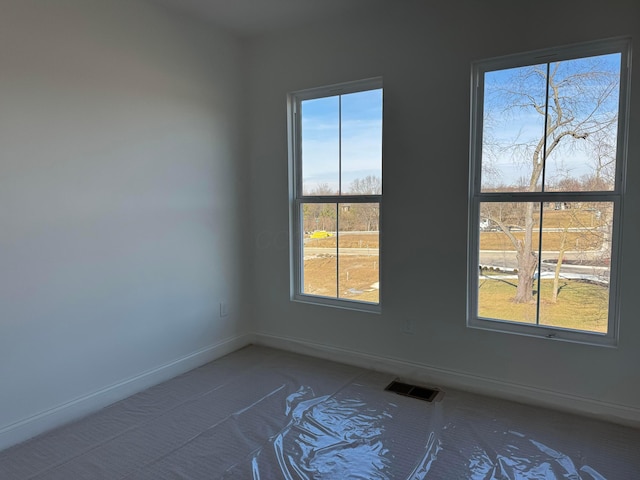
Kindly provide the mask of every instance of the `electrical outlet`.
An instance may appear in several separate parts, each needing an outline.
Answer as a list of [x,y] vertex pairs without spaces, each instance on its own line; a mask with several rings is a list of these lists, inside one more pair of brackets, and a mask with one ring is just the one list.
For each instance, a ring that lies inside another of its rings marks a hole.
[[414,323],[413,319],[409,318],[405,318],[403,322],[402,331],[403,333],[408,334],[413,334],[414,332]]
[[220,304],[220,317],[224,317],[229,315],[229,306],[227,302],[225,301],[221,301]]

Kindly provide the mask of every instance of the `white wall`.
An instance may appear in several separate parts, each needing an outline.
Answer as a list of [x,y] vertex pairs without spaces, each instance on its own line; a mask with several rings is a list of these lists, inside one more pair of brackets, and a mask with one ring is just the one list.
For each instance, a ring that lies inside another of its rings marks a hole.
[[[255,330],[261,342],[429,378],[441,383],[539,399],[584,411],[591,409],[640,420],[640,327],[636,312],[640,202],[640,133],[640,95],[633,94],[628,199],[624,216],[621,340],[617,349],[599,348],[466,329],[465,324],[466,253],[469,109],[469,64],[473,59],[616,35],[639,35],[640,7],[633,1],[530,2],[531,12],[512,2],[463,0],[454,4],[404,0],[383,2],[390,7],[362,12],[354,17],[255,38],[244,47],[223,32],[139,0],[3,0],[0,15],[0,449],[246,344]],[[286,110],[287,91],[380,75],[385,78],[383,314],[374,315],[289,302]],[[219,300],[230,302],[231,315],[219,317]],[[401,333],[407,317],[414,321],[414,334]],[[249,304],[253,318],[241,314]],[[631,87],[640,92],[638,76]],[[448,242],[439,241],[443,229]]]
[[[636,46],[640,36],[640,4],[631,1],[501,2],[454,1],[450,2],[386,2],[389,7],[361,12],[358,16],[332,23],[296,28],[255,39],[250,52],[251,147],[250,152],[254,257],[252,296],[259,342],[371,365],[429,379],[442,385],[457,386],[610,417],[640,425],[640,328],[638,304],[640,189],[640,75],[633,76],[627,202],[624,210],[621,335],[619,348],[604,348],[468,329],[465,325],[470,65],[471,60],[618,35],[632,35]],[[384,79],[384,176],[382,286],[383,313],[378,315],[294,303],[289,300],[289,257],[285,239],[288,226],[286,95],[288,91],[381,75]],[[406,318],[414,321],[414,334],[402,333]]]
[[[237,315],[240,276],[241,200],[239,120],[241,72],[239,43],[227,35],[144,2],[128,0],[2,0],[0,12],[0,448],[110,402],[243,345],[248,327]],[[229,301],[232,314],[219,318],[219,300]]]

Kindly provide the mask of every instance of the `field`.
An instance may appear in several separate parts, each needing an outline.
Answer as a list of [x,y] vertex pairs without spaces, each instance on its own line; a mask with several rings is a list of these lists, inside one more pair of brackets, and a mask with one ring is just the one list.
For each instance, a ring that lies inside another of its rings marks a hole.
[[[546,208],[544,212],[543,228],[563,228],[567,226],[572,227],[595,228],[605,226],[603,218],[596,215],[595,209],[579,209],[557,210],[551,210]],[[534,222],[539,223],[539,215],[534,214]],[[598,204],[599,208],[603,209],[607,208],[606,204]]]
[[[327,253],[305,254],[304,263],[304,292],[315,295],[330,296],[367,302],[378,303],[379,299],[379,257],[378,253],[379,241],[377,234],[354,234],[342,233],[340,237],[340,248],[363,249],[356,254],[340,255],[338,265],[338,259],[335,254]],[[308,239],[305,243],[305,248],[336,248],[338,238],[334,236],[321,239]],[[339,282],[338,287],[336,280],[336,271],[339,271]]]
[[379,273],[378,255],[368,256],[350,255],[340,257],[339,272],[340,270],[339,294],[336,296],[336,258],[333,254],[324,256],[313,256],[304,260],[304,292],[309,294],[325,296],[330,296],[348,299],[375,303],[379,301],[378,277]]
[[[607,328],[608,288],[603,286],[578,281],[562,280],[560,285],[561,289],[556,303],[551,302],[551,295],[553,280],[541,280],[540,313],[540,324],[582,330],[605,333]],[[536,316],[536,302],[529,304],[517,304],[511,300],[515,294],[516,288],[516,279],[507,277],[494,277],[490,279],[482,277],[479,283],[479,317],[516,321],[526,323],[534,323]],[[577,311],[581,312],[579,316],[575,316]]]
[[[605,227],[602,216],[598,219],[594,210],[568,209],[570,210],[545,210],[543,222],[543,234],[542,251],[557,251],[563,248],[570,250],[598,250],[602,247],[603,235],[599,228]],[[501,231],[482,231],[480,237],[480,250],[514,250],[514,246],[507,236]],[[524,238],[524,231],[515,228],[511,233],[515,238],[520,240]],[[534,227],[532,239],[533,245],[537,246],[539,241],[538,229]],[[534,223],[538,226],[539,218],[535,214]]]
[[[341,233],[339,237],[340,239],[340,248],[367,248],[378,249],[379,245],[379,237],[377,233]],[[306,247],[321,248],[336,248],[337,244],[337,238],[335,235],[327,238],[308,238],[305,244]]]
[[[602,235],[592,232],[580,232],[570,231],[568,232],[544,232],[542,247],[542,251],[557,251],[561,249],[563,238],[565,243],[564,248],[570,250],[600,250],[602,243]],[[503,250],[510,251],[515,250],[513,244],[503,232],[499,231],[481,232],[480,239],[480,250]],[[518,231],[512,233],[516,239],[524,239],[524,232]],[[533,239],[533,245],[537,247],[539,239],[539,235],[535,232],[532,237]]]
[[[304,273],[304,292],[309,294],[349,299],[375,303],[379,302],[379,238],[377,234],[342,233],[339,237],[340,249],[359,249],[356,254],[341,254],[339,258],[331,251],[317,252],[312,249],[336,249],[338,238],[334,236],[320,239],[306,239],[305,244]],[[541,281],[540,324],[606,333],[608,308],[608,287],[574,280],[561,280],[559,296],[556,303],[551,302],[552,279]],[[536,304],[517,304],[512,301],[515,294],[517,278],[496,278],[491,274],[492,280],[482,276],[479,283],[479,315],[483,317],[531,323],[536,319]],[[595,250],[601,248],[601,237],[591,231],[576,232],[549,231],[544,234],[543,250],[559,250],[564,234],[568,249]],[[513,250],[512,244],[503,232],[480,232],[481,250]],[[525,236],[523,231],[513,231],[513,235],[518,238]],[[575,317],[575,311],[580,311],[580,318]],[[554,223],[559,223],[557,214]],[[538,236],[534,235],[534,246]]]

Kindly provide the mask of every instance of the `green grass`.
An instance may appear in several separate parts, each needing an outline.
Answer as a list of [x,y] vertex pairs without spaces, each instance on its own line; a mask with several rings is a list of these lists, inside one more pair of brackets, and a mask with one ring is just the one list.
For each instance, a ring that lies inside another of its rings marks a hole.
[[[607,287],[573,280],[561,280],[557,302],[552,303],[552,292],[553,280],[542,280],[541,285],[540,310],[540,325],[546,325],[578,330],[605,333],[607,329],[608,303],[609,292]],[[534,297],[534,302],[527,304],[518,304],[513,302],[516,290],[517,278],[510,278],[490,279],[480,278],[479,285],[479,304],[478,313],[480,317],[529,323],[536,323],[537,293]]]

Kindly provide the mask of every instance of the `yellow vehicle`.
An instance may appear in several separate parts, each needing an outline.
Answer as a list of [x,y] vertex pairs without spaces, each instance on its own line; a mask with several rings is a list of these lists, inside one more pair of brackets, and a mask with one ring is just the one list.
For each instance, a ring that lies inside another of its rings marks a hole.
[[310,236],[310,238],[325,238],[333,236],[333,234],[323,230],[315,230]]

